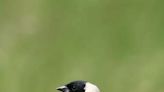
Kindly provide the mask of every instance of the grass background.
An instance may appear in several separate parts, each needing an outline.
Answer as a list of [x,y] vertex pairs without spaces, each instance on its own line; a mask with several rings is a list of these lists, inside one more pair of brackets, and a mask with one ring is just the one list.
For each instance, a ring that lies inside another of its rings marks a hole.
[[55,88],[73,80],[79,80],[77,79],[87,80],[98,85],[102,92],[164,92],[164,25],[164,14],[163,10],[164,8],[162,0],[0,0],[0,92],[57,92]]

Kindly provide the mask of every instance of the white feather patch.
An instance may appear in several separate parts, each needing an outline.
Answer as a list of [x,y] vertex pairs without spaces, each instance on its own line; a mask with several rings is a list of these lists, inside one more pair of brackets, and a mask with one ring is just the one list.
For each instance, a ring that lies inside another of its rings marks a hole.
[[87,82],[84,89],[85,89],[85,92],[100,92],[99,88],[95,85],[91,83]]

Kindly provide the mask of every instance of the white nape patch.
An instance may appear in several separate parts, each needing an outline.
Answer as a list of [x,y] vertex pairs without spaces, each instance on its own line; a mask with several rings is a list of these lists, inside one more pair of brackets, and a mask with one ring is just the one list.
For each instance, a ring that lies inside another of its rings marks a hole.
[[100,92],[99,88],[95,85],[91,83],[87,82],[84,89],[85,89],[85,92]]

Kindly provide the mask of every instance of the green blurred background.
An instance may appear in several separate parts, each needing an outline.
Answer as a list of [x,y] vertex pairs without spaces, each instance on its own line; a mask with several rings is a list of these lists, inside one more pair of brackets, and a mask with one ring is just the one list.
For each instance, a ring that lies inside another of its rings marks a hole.
[[164,0],[0,0],[0,92],[57,92],[55,88],[73,80],[87,80],[96,84],[100,88],[101,92],[164,92],[164,11],[163,13],[164,5]]

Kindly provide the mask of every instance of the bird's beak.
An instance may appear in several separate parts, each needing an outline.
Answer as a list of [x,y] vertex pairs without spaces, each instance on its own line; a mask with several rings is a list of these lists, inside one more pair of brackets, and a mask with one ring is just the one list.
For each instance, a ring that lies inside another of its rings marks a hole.
[[69,92],[67,90],[69,89],[65,86],[62,86],[57,88],[56,89],[63,92]]

